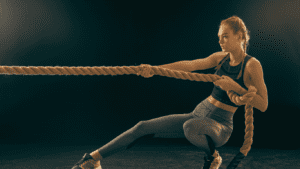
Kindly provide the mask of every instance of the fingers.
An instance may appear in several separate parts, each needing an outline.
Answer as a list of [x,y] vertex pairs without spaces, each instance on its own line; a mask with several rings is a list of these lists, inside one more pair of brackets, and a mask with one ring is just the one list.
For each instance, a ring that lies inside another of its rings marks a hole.
[[220,79],[213,82],[215,85],[220,87],[220,80],[223,78],[220,78]]
[[234,99],[235,104],[238,105],[244,105],[244,102],[241,101],[239,96],[235,95],[237,96],[233,96],[232,99],[233,101]]
[[153,74],[151,74],[151,70],[150,66],[146,66],[144,69],[144,75],[147,79],[148,78],[153,76]]
[[142,68],[143,66],[142,70],[137,74],[140,75],[146,78],[152,77],[154,74],[151,74],[151,65],[147,64],[141,64]]
[[231,91],[227,91],[227,94],[231,101],[233,101],[233,94],[235,94]]
[[222,79],[229,78],[231,78],[225,75],[222,75],[221,77]]
[[227,91],[227,94],[230,100],[237,105],[244,105],[247,103],[245,101],[241,100],[241,99],[237,94],[236,95],[234,91]]
[[257,93],[250,92],[248,94],[247,92],[244,96],[243,94],[242,100],[243,100],[245,104],[250,103],[254,98],[256,94]]
[[239,104],[237,105],[243,105],[243,102],[238,98],[240,97],[235,97],[235,101]]
[[244,97],[239,97],[239,104],[244,105],[246,105],[249,101],[249,99],[243,96]]

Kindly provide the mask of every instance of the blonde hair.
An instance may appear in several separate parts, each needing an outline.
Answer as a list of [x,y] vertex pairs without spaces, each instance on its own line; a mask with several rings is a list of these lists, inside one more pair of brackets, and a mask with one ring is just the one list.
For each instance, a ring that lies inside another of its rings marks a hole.
[[[232,30],[234,35],[237,35],[240,31],[242,34],[242,39],[245,39],[245,41],[243,45],[244,47],[244,51],[246,54],[247,46],[249,45],[250,35],[249,37],[250,32],[246,27],[242,19],[236,16],[233,16],[227,19],[223,20],[222,20],[219,27],[220,27],[225,24],[226,25],[228,25]],[[229,58],[229,53],[224,60],[223,60],[221,64],[220,64],[214,69],[218,70],[220,70],[219,69],[225,61],[226,60]],[[242,64],[240,72],[237,78],[238,79],[242,76],[242,72],[244,64],[244,58],[242,61]]]

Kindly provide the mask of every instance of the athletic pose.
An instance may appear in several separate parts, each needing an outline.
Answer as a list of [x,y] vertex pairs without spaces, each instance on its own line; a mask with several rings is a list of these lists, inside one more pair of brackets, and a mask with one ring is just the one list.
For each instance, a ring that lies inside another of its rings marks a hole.
[[[137,139],[145,135],[160,133],[174,133],[178,132],[185,135],[188,141],[207,154],[204,158],[205,162],[203,169],[207,169],[211,168],[218,169],[222,162],[222,159],[219,154],[214,148],[220,147],[228,141],[233,131],[233,116],[239,106],[247,104],[243,103],[237,105],[233,103],[228,95],[230,91],[234,92],[239,95],[245,94],[250,85],[254,86],[257,90],[257,94],[249,104],[263,112],[265,112],[268,106],[268,99],[266,86],[264,82],[262,67],[259,61],[246,53],[246,49],[249,39],[248,31],[243,21],[238,16],[234,16],[222,21],[219,28],[218,36],[222,51],[214,53],[207,58],[190,61],[181,61],[160,66],[164,68],[189,72],[197,70],[202,70],[216,67],[216,74],[223,77],[215,82],[212,94],[203,101],[197,105],[193,112],[182,114],[173,114],[152,119],[145,121],[141,121],[134,126],[100,148],[90,154],[86,153],[80,161],[74,165],[73,169],[101,169],[100,161],[108,156],[120,151],[125,150]],[[145,70],[140,74],[146,78],[154,76]]]

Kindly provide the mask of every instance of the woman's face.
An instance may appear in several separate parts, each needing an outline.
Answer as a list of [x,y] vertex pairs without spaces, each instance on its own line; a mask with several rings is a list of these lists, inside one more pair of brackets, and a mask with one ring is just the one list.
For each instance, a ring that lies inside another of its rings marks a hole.
[[242,42],[241,37],[239,41],[239,34],[235,35],[233,33],[232,29],[228,26],[224,24],[220,27],[218,34],[219,39],[219,43],[221,47],[223,52],[230,52],[235,51],[239,48],[242,47]]

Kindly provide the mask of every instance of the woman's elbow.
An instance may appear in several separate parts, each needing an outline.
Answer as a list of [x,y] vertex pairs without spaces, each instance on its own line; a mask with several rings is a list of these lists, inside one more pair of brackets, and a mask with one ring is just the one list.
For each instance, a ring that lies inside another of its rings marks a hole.
[[264,106],[261,111],[261,112],[265,112],[267,110],[268,106],[268,102],[267,101],[264,105]]

